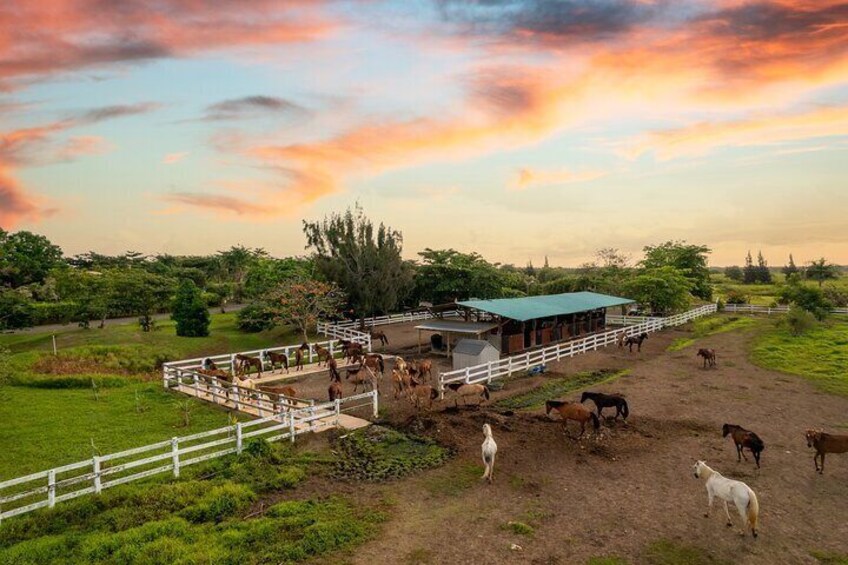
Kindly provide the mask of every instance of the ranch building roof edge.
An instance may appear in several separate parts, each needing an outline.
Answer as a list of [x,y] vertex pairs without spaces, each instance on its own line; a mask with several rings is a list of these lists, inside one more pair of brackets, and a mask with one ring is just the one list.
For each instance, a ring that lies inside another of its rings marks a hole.
[[515,320],[522,321],[564,315],[635,303],[635,300],[592,292],[577,292],[538,296],[484,300],[472,300],[456,302],[460,306],[477,310]]

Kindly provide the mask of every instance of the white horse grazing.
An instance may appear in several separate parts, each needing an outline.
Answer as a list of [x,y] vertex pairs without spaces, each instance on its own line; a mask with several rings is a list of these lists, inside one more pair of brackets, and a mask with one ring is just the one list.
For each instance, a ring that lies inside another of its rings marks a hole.
[[[750,527],[754,538],[758,536],[757,528],[759,507],[757,498],[753,490],[743,482],[726,478],[718,472],[707,466],[705,462],[698,460],[693,467],[693,473],[696,478],[705,478],[708,497],[708,508],[704,516],[709,517],[713,501],[716,496],[723,501],[727,519],[727,526],[732,528],[732,524],[728,508],[728,502],[734,503],[744,524]],[[745,525],[741,532],[744,537],[746,532]]]
[[482,445],[482,456],[485,468],[482,478],[488,480],[489,484],[493,482],[493,477],[495,458],[497,451],[497,445],[493,437],[491,428],[489,424],[483,424],[483,432],[485,436],[485,439]]

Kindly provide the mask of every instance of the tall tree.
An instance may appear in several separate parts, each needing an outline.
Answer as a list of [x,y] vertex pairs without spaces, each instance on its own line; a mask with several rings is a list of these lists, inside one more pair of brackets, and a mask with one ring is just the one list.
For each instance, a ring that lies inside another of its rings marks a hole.
[[785,265],[782,269],[783,274],[788,277],[799,272],[799,270],[794,261],[793,255],[790,253],[789,257],[789,261],[787,265]]
[[640,304],[650,306],[652,312],[664,315],[686,309],[689,305],[692,282],[681,269],[668,265],[644,269],[636,276],[625,283],[625,293]]
[[745,262],[743,270],[743,282],[746,284],[753,284],[757,282],[758,278],[758,272],[756,268],[753,263],[753,259],[750,250],[749,250],[745,259]]
[[171,317],[176,323],[176,335],[184,337],[203,337],[209,335],[210,316],[208,308],[203,299],[201,291],[191,279],[186,278],[181,281],[172,304],[172,312]]
[[320,221],[313,222],[303,221],[303,229],[307,239],[307,249],[313,249],[316,269],[329,281],[336,283],[347,295],[351,306],[361,318],[394,310],[411,290],[412,273],[401,257],[402,247],[402,233],[382,224],[377,227],[365,215],[361,207],[357,205],[343,213],[334,213]]
[[237,302],[241,302],[244,298],[244,285],[249,269],[259,258],[263,258],[268,256],[267,252],[263,249],[259,248],[252,249],[241,245],[233,246],[228,250],[218,252],[218,257],[222,273],[234,284],[233,299]]
[[46,237],[26,231],[21,231],[10,233],[0,229],[0,286],[15,288],[32,283],[42,283],[50,270],[62,263],[62,252],[61,248],[53,244]]
[[344,304],[344,293],[333,283],[327,283],[302,277],[294,277],[283,282],[267,294],[264,300],[266,307],[266,312],[270,313],[275,324],[290,324],[299,329],[305,342],[308,340],[308,331],[314,328],[320,319],[337,316]]
[[756,270],[756,279],[758,283],[765,284],[772,284],[772,277],[767,262],[764,257],[761,251],[758,251],[758,254]]
[[690,283],[692,295],[707,300],[712,300],[712,288],[707,256],[711,252],[710,248],[704,245],[688,244],[684,241],[668,241],[662,244],[644,247],[645,257],[642,262],[644,269],[654,269],[667,266],[673,267],[682,273]]
[[[464,254],[453,249],[437,250],[428,248],[418,254],[422,257],[422,264],[418,269],[415,281],[421,297],[436,304],[471,298],[489,299],[502,297],[505,278],[501,272],[477,253]],[[523,269],[509,272],[526,278],[526,273]]]
[[820,288],[825,280],[838,278],[839,274],[837,266],[828,262],[824,257],[817,260],[811,261],[805,271],[806,278],[818,281],[818,285]]

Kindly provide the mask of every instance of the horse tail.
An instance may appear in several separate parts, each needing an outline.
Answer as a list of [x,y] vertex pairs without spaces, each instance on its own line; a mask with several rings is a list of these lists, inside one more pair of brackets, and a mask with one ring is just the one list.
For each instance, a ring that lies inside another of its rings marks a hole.
[[753,537],[756,538],[758,534],[757,530],[759,509],[758,500],[753,490],[749,488],[748,490],[749,496],[749,500],[747,508],[747,515],[748,523],[751,528]]
[[483,386],[483,395],[487,401],[490,397],[489,389],[485,386]]
[[622,407],[623,417],[626,419],[629,415],[629,409],[628,404],[626,400],[622,399]]
[[597,430],[600,428],[600,423],[599,419],[595,413],[594,412],[590,412],[590,417],[591,417],[594,429]]
[[760,452],[764,450],[765,446],[763,441],[757,435],[752,432],[751,435],[751,446],[752,450]]

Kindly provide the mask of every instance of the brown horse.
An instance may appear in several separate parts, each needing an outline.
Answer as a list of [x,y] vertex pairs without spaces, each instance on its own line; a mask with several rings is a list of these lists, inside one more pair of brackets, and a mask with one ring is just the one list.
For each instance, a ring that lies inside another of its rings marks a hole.
[[703,357],[703,368],[712,367],[716,367],[716,353],[714,349],[700,348],[696,354],[697,357]]
[[385,366],[384,361],[381,355],[377,354],[366,354],[360,365],[367,367],[373,371],[379,373],[380,377],[384,376]]
[[371,339],[380,341],[381,345],[385,347],[388,343],[388,339],[385,333],[381,330],[376,330],[372,329],[370,333]]
[[[820,430],[806,430],[807,447],[815,447],[816,451],[814,458],[815,467],[817,472],[823,475],[825,453],[844,453],[848,452],[848,435],[827,434]],[[818,459],[821,458],[821,466],[819,469]]]
[[581,437],[585,432],[585,423],[591,420],[595,430],[600,429],[600,422],[596,414],[580,403],[557,400],[548,400],[546,403],[546,414],[549,415],[553,409],[558,411],[561,417],[564,432],[568,435],[567,420],[573,420],[581,424],[581,434],[577,437]]
[[266,350],[262,353],[264,353],[264,357],[270,365],[272,371],[276,369],[277,365],[279,365],[281,369],[284,368],[287,374],[289,371],[289,363],[288,356],[284,353],[275,352]]
[[232,375],[228,371],[217,369],[198,369],[197,372],[203,375],[216,378],[216,379],[224,381],[228,383],[232,381]]
[[633,345],[637,345],[637,351],[641,353],[641,347],[643,342],[648,338],[648,334],[645,332],[643,332],[637,336],[631,336],[627,337],[624,341],[624,345],[628,346],[630,352],[632,352]]
[[322,362],[322,361],[326,363],[332,356],[329,350],[316,343],[314,346],[314,350],[317,356],[318,363],[319,368]]
[[419,378],[424,379],[425,375],[432,381],[432,361],[428,359],[424,359],[417,362],[416,367]]
[[489,390],[485,385],[473,383],[466,383],[459,382],[447,384],[447,388],[456,393],[455,400],[455,406],[458,406],[458,399],[463,398],[463,404],[466,405],[468,397],[477,398],[478,400],[478,407],[485,400],[489,400],[490,396]]
[[207,357],[208,358],[204,358],[201,364],[202,369],[209,370],[218,370],[219,368],[217,365],[212,359]]
[[361,385],[365,389],[369,388],[374,391],[377,387],[376,379],[367,369],[363,372],[363,366],[355,368],[348,368],[346,372],[346,379],[354,385],[354,394],[356,393],[359,386]]
[[439,395],[438,391],[430,385],[424,385],[419,383],[414,379],[410,379],[410,385],[409,398],[413,403],[417,411],[420,410],[422,406],[426,404],[428,410],[432,409],[433,402]]
[[580,402],[582,403],[589,399],[595,403],[597,410],[597,415],[600,419],[602,414],[602,410],[607,407],[616,407],[615,419],[617,420],[618,416],[622,415],[625,421],[629,415],[629,408],[626,400],[622,394],[608,394],[586,391],[582,393]]
[[250,368],[255,368],[257,371],[257,376],[261,377],[262,371],[262,361],[258,358],[248,356],[240,354],[235,354],[235,375],[242,376],[249,374]]
[[344,359],[350,362],[356,362],[354,358],[363,356],[364,350],[362,344],[358,343],[349,342],[347,347],[343,347],[342,351],[344,356]]
[[745,458],[743,449],[748,448],[754,456],[757,467],[760,468],[760,456],[765,447],[764,443],[756,433],[745,429],[738,425],[725,423],[722,428],[722,437],[732,436],[737,452],[737,462],[741,462],[741,458]]
[[303,370],[305,353],[309,350],[309,345],[307,342],[303,342],[299,348],[295,352],[295,363],[296,371]]
[[338,381],[332,381],[328,388],[328,394],[330,402],[343,398],[343,391],[341,386]]
[[330,358],[327,362],[327,366],[330,378],[330,381],[334,381],[341,382],[341,377],[338,368],[337,362],[335,358]]
[[407,372],[403,372],[393,368],[391,375],[394,394],[394,398],[396,398],[411,388],[411,384],[412,376]]

